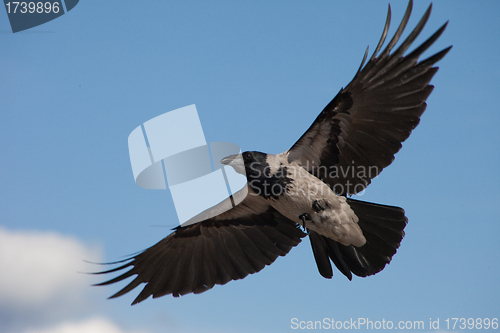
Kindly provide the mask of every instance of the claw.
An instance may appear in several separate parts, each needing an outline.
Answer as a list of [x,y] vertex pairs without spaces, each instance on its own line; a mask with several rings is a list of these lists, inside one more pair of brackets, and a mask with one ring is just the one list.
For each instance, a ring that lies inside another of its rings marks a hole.
[[317,212],[319,212],[325,210],[325,208],[324,204],[323,204],[317,200],[315,200],[312,205],[313,209]]
[[306,228],[306,220],[311,220],[311,218],[309,214],[305,213],[301,215],[300,214],[299,219],[303,220],[302,221],[302,225],[304,229],[304,233],[305,231],[308,235],[310,232],[310,230]]

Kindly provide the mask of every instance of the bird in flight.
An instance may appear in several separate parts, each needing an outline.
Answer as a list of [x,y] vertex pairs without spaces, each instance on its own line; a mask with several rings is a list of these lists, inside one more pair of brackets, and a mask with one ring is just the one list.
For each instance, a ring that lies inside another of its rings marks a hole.
[[145,283],[144,287],[132,304],[138,303],[151,296],[155,298],[170,294],[176,297],[190,293],[197,294],[257,272],[274,262],[278,256],[284,256],[308,234],[319,272],[325,279],[334,276],[331,263],[351,281],[353,274],[362,277],[378,273],[389,263],[399,247],[408,221],[402,208],[354,200],[350,196],[364,190],[377,175],[394,160],[394,156],[419,122],[433,87],[429,83],[438,69],[434,64],[445,56],[451,46],[419,62],[419,57],[437,40],[446,27],[446,23],[424,42],[407,55],[405,53],[423,29],[430,15],[432,4],[408,37],[394,50],[408,22],[414,2],[410,0],[402,21],[388,45],[381,51],[388,32],[391,19],[390,5],[382,36],[373,54],[367,62],[368,48],[353,80],[335,96],[319,115],[310,127],[290,149],[280,154],[274,155],[252,151],[226,157],[221,162],[230,166],[247,177],[246,191],[235,192],[234,197],[245,195],[244,200],[229,210],[191,225],[175,227],[172,233],[153,246],[127,259],[117,262],[120,266],[97,274],[105,274],[130,269],[120,275],[98,285],[108,285],[135,276],[126,286],[110,298],[118,297]]

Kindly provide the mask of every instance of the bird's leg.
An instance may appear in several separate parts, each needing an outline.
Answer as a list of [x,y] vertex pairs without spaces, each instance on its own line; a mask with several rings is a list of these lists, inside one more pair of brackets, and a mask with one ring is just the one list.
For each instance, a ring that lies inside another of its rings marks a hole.
[[313,209],[317,212],[319,212],[325,210],[325,205],[319,201],[318,200],[314,200],[312,206]]
[[299,219],[303,220],[302,221],[302,225],[304,229],[304,230],[308,235],[310,232],[310,230],[306,228],[306,220],[311,220],[311,216],[307,213],[305,213],[301,215],[300,214]]

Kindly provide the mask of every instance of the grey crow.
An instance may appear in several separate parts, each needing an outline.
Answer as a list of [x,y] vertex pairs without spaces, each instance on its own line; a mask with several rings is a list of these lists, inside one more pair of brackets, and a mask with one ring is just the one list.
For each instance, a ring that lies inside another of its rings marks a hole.
[[438,69],[434,64],[445,56],[451,46],[422,61],[417,60],[441,35],[447,23],[409,54],[403,55],[422,30],[430,15],[431,4],[415,28],[397,49],[393,50],[407,25],[412,8],[411,0],[395,34],[383,51],[381,49],[388,33],[391,16],[390,5],[382,36],[373,54],[367,62],[368,48],[353,80],[334,97],[299,140],[286,152],[274,155],[251,151],[225,158],[220,162],[230,165],[237,171],[246,173],[248,193],[243,201],[230,210],[190,225],[176,227],[172,233],[153,246],[136,255],[122,261],[120,266],[97,274],[110,273],[131,268],[115,278],[97,285],[107,285],[135,276],[124,288],[110,298],[118,297],[145,283],[144,287],[132,303],[171,294],[175,297],[190,293],[198,294],[210,289],[216,284],[223,285],[232,280],[237,280],[259,271],[274,262],[278,256],[284,256],[308,234],[319,273],[326,278],[333,276],[331,261],[349,280],[354,275],[365,277],[379,272],[389,263],[399,247],[403,237],[407,219],[402,208],[359,201],[348,197],[365,189],[376,176],[394,160],[394,156],[419,122],[426,107],[426,100],[433,89],[429,83]]

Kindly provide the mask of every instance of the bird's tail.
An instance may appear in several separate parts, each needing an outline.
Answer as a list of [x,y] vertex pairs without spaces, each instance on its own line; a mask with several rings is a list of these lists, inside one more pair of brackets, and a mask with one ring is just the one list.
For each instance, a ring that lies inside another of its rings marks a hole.
[[360,226],[366,239],[366,243],[359,248],[352,245],[346,246],[311,231],[309,235],[314,255],[320,274],[326,278],[331,278],[333,274],[330,260],[351,281],[353,273],[358,276],[364,277],[378,273],[389,263],[399,247],[404,235],[404,229],[407,223],[407,219],[402,208],[365,202],[347,198],[347,202],[358,217]]

